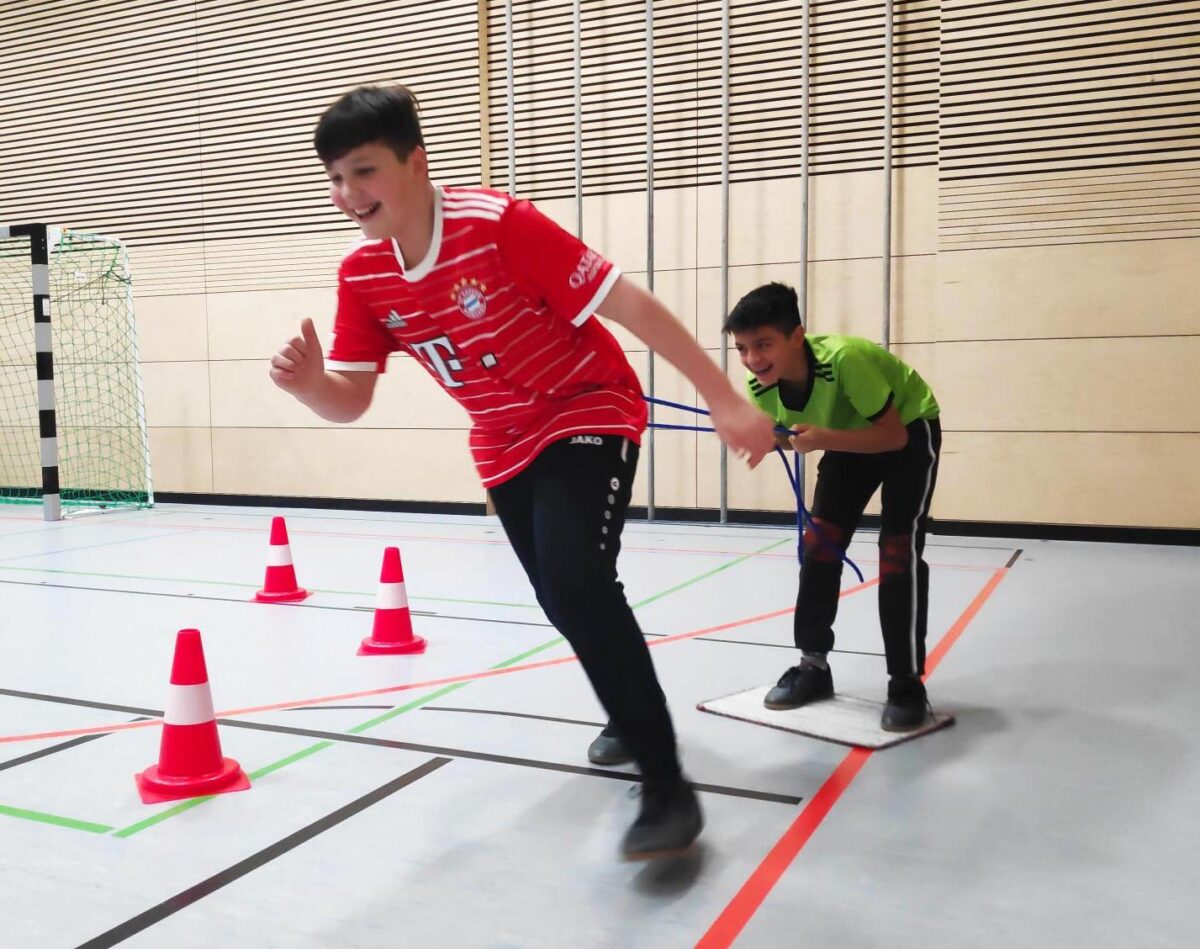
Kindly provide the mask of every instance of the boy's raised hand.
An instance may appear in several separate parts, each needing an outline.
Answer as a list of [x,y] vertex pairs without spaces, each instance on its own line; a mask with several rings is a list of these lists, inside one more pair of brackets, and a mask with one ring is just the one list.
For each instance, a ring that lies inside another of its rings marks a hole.
[[754,468],[775,446],[774,425],[767,416],[741,397],[735,396],[718,404],[710,404],[711,419],[717,434],[735,454],[746,460],[750,468]]
[[294,394],[304,393],[312,388],[324,375],[323,351],[311,319],[305,318],[301,324],[301,335],[293,338],[281,347],[271,359],[270,378],[281,388]]

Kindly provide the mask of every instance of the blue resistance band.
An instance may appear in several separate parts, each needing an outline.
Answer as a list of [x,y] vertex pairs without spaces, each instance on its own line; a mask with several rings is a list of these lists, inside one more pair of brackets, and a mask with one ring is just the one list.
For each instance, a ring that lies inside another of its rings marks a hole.
[[[794,452],[794,469],[783,449],[777,445],[774,450],[779,455],[793,490],[797,507],[796,521],[798,534],[797,549],[798,560],[803,566],[804,558],[803,533],[805,522],[810,527],[820,544],[836,551],[843,562],[849,565],[861,582],[865,582],[862,572],[841,547],[827,540],[822,534],[805,505],[800,489],[800,473],[802,461],[799,453]],[[697,407],[656,398],[644,397],[648,403],[690,412],[707,417],[711,412]],[[654,429],[704,432],[715,432],[712,427],[678,425],[653,422],[649,426]],[[782,426],[776,426],[776,432],[791,435],[790,430]]]

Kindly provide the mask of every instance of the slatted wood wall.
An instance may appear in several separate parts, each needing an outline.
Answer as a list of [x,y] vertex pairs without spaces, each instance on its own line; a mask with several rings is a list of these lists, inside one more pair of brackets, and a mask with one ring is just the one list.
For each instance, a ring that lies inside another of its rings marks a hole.
[[362,82],[406,81],[421,90],[434,174],[466,183],[480,180],[477,1],[467,0],[430,4],[405,0],[350,0],[335,6],[311,0],[246,4],[227,0],[163,0],[82,4],[51,0],[0,10],[4,52],[0,59],[0,159],[7,168],[2,213],[7,221],[45,220],[122,237],[132,246],[140,294],[324,285],[354,228],[330,211],[321,168],[311,149],[311,131],[320,112],[341,93]]
[[1181,0],[1148,3],[1125,0],[1068,0],[1064,2],[943,0],[940,159],[940,248],[947,250],[975,247],[1029,246],[1130,239],[1200,236],[1200,2]]

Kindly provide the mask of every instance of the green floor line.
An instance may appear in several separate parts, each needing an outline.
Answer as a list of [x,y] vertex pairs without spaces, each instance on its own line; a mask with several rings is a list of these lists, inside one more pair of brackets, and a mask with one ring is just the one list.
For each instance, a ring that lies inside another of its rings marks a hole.
[[789,536],[771,543],[760,549],[750,552],[716,567],[704,573],[632,605],[634,610],[642,608],[670,594],[695,584],[716,574],[724,571],[791,541]]
[[[472,682],[468,681],[452,684],[345,730],[347,734],[359,734],[465,687]],[[790,538],[785,538],[753,551],[632,605],[632,609],[636,610],[668,595],[690,586],[787,542]],[[118,831],[112,836],[126,838],[213,798],[209,796],[192,799],[145,820]],[[286,766],[331,746],[332,742],[323,740],[249,774],[251,780]],[[494,670],[512,666],[536,654],[566,642],[561,636],[557,636],[518,655],[505,660],[489,668]]]
[[315,744],[249,773],[250,780],[255,780],[298,761],[327,747],[331,747],[335,743],[328,741],[320,741]]
[[[212,800],[216,795],[207,795],[186,800],[143,820],[114,832],[113,837],[126,838],[158,824],[172,817]],[[249,773],[248,777],[253,781],[332,745],[330,741],[322,741]]]
[[125,838],[164,821],[169,818],[198,806],[212,799],[215,795],[210,795],[189,799],[164,810],[144,820],[117,831],[112,835],[121,838]]
[[0,815],[54,825],[65,828],[98,834],[107,834],[114,829],[110,826],[29,810],[0,805]]

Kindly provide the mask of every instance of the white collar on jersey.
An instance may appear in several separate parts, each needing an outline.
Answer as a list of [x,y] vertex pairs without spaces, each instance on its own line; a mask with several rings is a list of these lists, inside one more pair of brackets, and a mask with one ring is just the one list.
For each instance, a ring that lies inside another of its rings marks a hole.
[[431,272],[438,258],[443,234],[443,222],[442,189],[434,184],[434,199],[433,203],[434,219],[432,238],[429,248],[425,256],[417,265],[406,270],[402,252],[395,238],[390,238],[393,252],[401,270],[402,275],[406,281],[413,282],[421,280]]

